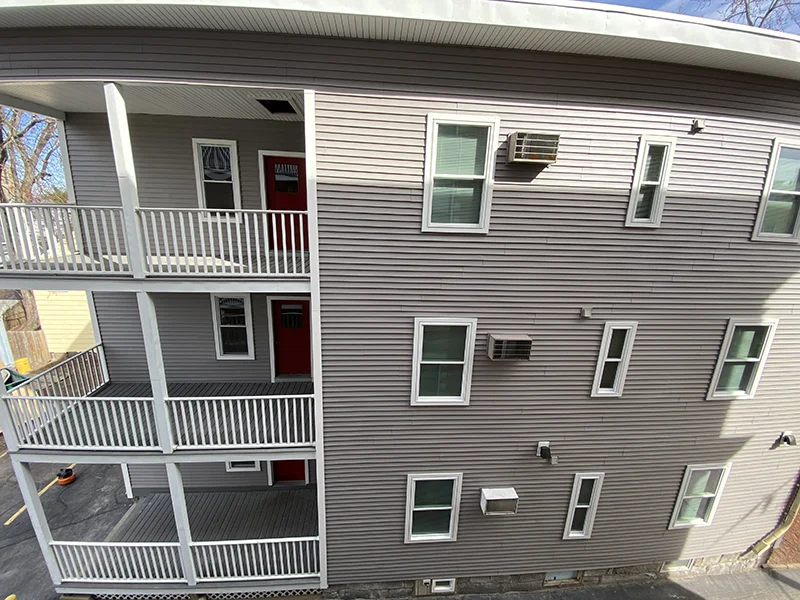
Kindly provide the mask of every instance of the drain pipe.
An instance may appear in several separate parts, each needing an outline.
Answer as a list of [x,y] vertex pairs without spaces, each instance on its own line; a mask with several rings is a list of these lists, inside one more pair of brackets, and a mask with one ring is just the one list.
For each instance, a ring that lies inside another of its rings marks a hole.
[[800,479],[795,485],[793,500],[780,523],[775,529],[753,545],[746,553],[741,556],[745,559],[754,559],[760,557],[772,547],[791,527],[800,512]]

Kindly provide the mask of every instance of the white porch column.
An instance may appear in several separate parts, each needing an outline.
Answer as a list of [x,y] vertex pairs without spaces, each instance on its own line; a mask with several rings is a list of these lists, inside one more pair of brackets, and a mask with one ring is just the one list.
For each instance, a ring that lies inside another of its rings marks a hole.
[[61,585],[61,573],[53,550],[50,544],[53,540],[40,499],[36,485],[28,464],[12,459],[12,464],[27,510],[32,525],[47,567],[54,584]]
[[166,463],[166,467],[172,504],[180,548],[180,555],[184,573],[190,586],[197,585],[196,576],[190,547],[191,539],[191,532],[185,498],[182,476],[179,465],[175,463]]
[[109,126],[121,197],[124,229],[126,234],[129,265],[134,278],[145,278],[144,264],[143,241],[136,213],[139,206],[138,190],[125,101],[122,92],[121,86],[115,83],[105,83],[104,89]]
[[156,312],[151,295],[147,292],[136,292],[137,300],[153,398],[153,405],[155,422],[161,447],[164,453],[173,453],[173,440],[166,400],[168,396],[168,391],[161,349],[160,336]]

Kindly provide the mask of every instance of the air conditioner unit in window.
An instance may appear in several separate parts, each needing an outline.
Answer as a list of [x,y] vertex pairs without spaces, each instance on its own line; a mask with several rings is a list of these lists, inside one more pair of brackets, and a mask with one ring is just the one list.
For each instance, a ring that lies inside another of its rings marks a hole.
[[512,132],[508,137],[508,146],[507,163],[526,163],[549,164],[556,162],[560,136],[556,134],[529,132]]
[[530,356],[532,345],[532,341],[529,335],[523,334],[500,334],[490,333],[488,339],[488,357],[492,360],[514,360],[519,361],[530,360]]
[[481,509],[484,515],[511,515],[517,513],[518,501],[518,496],[514,488],[481,488]]

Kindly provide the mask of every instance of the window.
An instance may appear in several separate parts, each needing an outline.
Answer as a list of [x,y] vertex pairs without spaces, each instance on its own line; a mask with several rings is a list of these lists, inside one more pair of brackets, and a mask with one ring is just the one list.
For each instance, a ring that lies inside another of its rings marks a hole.
[[212,295],[212,314],[216,345],[217,359],[229,359],[250,360],[254,359],[253,330],[251,316],[251,307],[249,295],[226,296],[220,295]]
[[626,375],[636,332],[638,324],[634,322],[606,322],[601,344],[591,396],[596,397],[608,396],[613,397],[618,397],[622,395]]
[[798,210],[800,206],[800,142],[791,143],[785,140],[776,139],[774,144],[753,237],[754,240],[797,241],[800,235],[800,219],[798,219]]
[[673,514],[670,522],[669,529],[711,525],[723,488],[731,467],[730,463],[726,465],[719,465],[687,466]]
[[260,461],[252,460],[244,460],[242,461],[230,461],[225,463],[227,473],[228,472],[253,472],[262,470]]
[[195,168],[199,206],[205,209],[232,210],[241,208],[237,150],[235,141],[223,140],[193,139]]
[[641,136],[626,222],[626,226],[653,227],[658,227],[660,224],[676,140],[675,138],[667,138],[647,136]]
[[477,321],[473,319],[430,319],[416,318],[415,323],[415,330],[411,404],[468,404]]
[[423,220],[422,231],[476,232],[483,233],[488,232],[495,157],[495,142],[499,128],[499,119],[470,115],[429,115],[427,126],[423,204]]
[[449,579],[433,579],[431,582],[431,594],[446,594],[455,592],[456,578],[451,578]]
[[689,571],[692,567],[694,563],[694,559],[677,559],[679,560],[668,561],[663,563],[660,570],[665,573],[672,572],[676,572]]
[[767,358],[768,353],[778,322],[777,320],[748,322],[731,320],[729,323],[708,393],[707,399],[730,398],[753,398]]
[[577,473],[575,477],[563,539],[586,539],[590,538],[601,489],[604,477],[604,473]]
[[456,539],[461,490],[462,474],[437,474],[409,475],[407,481],[406,522],[405,543],[419,542],[455,541]]

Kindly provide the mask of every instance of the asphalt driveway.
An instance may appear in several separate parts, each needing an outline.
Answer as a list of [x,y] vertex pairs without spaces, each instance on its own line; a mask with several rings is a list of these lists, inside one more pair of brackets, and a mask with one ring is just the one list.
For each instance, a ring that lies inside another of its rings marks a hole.
[[[75,469],[79,478],[73,484],[63,487],[55,484],[40,495],[54,538],[60,540],[102,541],[131,505],[125,494],[119,465],[77,465]],[[26,511],[21,513],[9,523],[4,524],[19,511],[23,503],[8,455],[3,456],[7,449],[0,436],[0,600],[13,593],[21,600],[57,600],[58,596],[54,590]],[[45,488],[54,478],[58,469],[69,465],[71,461],[62,464],[33,464],[32,469],[39,490]]]

